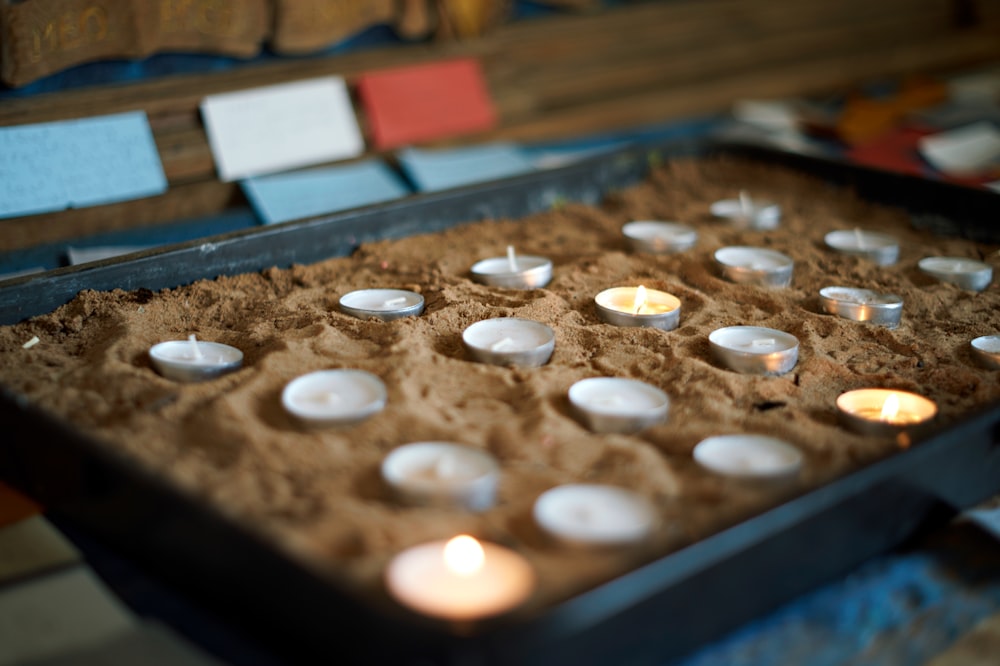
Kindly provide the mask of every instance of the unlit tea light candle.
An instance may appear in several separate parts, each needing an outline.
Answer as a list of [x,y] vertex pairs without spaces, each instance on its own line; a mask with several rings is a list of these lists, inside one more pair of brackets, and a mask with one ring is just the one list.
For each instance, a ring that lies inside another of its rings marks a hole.
[[825,242],[827,246],[842,253],[865,258],[879,265],[892,265],[898,260],[900,248],[898,242],[895,238],[888,234],[856,228],[852,230],[838,230],[829,232],[825,237]]
[[781,219],[781,208],[775,202],[755,200],[745,191],[740,191],[738,199],[727,199],[714,202],[710,208],[712,215],[726,219],[739,226],[757,230],[770,230],[778,227]]
[[900,323],[903,306],[902,298],[893,294],[885,294],[866,289],[835,286],[820,289],[820,301],[824,311],[848,319],[894,328]]
[[737,246],[719,248],[714,256],[724,276],[733,282],[753,284],[765,287],[786,287],[791,283],[794,261],[785,254],[772,250],[761,248]]
[[597,377],[578,381],[569,388],[568,397],[572,406],[585,425],[594,432],[605,433],[633,433],[666,421],[669,408],[669,398],[666,393],[656,387],[641,381],[621,378]]
[[569,484],[550,489],[539,496],[534,504],[533,515],[536,523],[548,534],[564,544],[574,546],[620,546],[640,542],[648,537],[656,525],[656,515],[651,504],[640,495],[627,489],[604,485],[590,484]]
[[678,253],[693,247],[697,240],[697,232],[689,226],[674,222],[652,221],[641,220],[627,223],[622,228],[622,232],[632,251],[656,254]]
[[705,468],[715,473],[730,477],[752,480],[763,480],[787,478],[798,472],[801,467],[803,456],[797,448],[777,438],[761,435],[738,434],[709,437],[701,441],[693,450],[693,458]]
[[891,389],[869,388],[845,392],[838,397],[836,403],[841,420],[849,429],[862,434],[883,436],[896,434],[905,430],[916,429],[929,423],[937,415],[937,406],[932,400],[914,393]]
[[462,336],[463,341],[471,356],[477,361],[490,364],[529,367],[536,367],[546,364],[553,353],[555,342],[555,332],[548,326],[531,320],[516,318],[495,318],[478,322],[466,328]]
[[598,316],[602,321],[618,326],[633,327],[650,327],[665,330],[674,330],[679,322],[681,303],[678,298],[666,292],[646,288],[641,285],[637,287],[618,287],[604,290],[594,298]]
[[384,321],[389,321],[410,316],[417,316],[423,312],[425,302],[423,296],[413,291],[396,289],[366,289],[349,292],[339,299],[340,310],[346,314],[363,319],[376,319]]
[[366,371],[351,369],[335,369],[312,372],[294,379],[286,385],[282,393],[282,404],[286,411],[308,425],[320,426],[349,425],[359,422],[381,411],[385,406],[387,399],[386,387],[379,377]]
[[989,335],[975,338],[970,343],[970,347],[973,354],[979,361],[984,366],[991,369],[1000,369],[1000,335]]
[[487,285],[511,288],[530,289],[545,287],[551,280],[553,267],[551,261],[545,257],[526,255],[517,255],[513,246],[508,246],[506,256],[484,259],[474,264],[470,270],[473,280]]
[[434,504],[441,505],[459,505],[474,511],[483,511],[493,506],[500,473],[496,459],[487,452],[464,445],[447,442],[416,442],[401,446],[391,452],[383,461],[381,468],[382,478],[398,498],[405,503],[416,505]]
[[709,344],[713,356],[722,366],[742,373],[779,375],[789,371],[797,364],[799,343],[796,337],[788,333],[770,328],[747,326],[735,326],[717,329],[709,335]]
[[161,342],[151,347],[149,353],[151,363],[158,373],[171,380],[183,382],[196,382],[212,379],[240,368],[243,360],[243,351],[231,346],[214,342],[199,341],[192,333],[187,340]]
[[492,543],[482,542],[468,535],[460,535],[448,540],[434,541],[409,548],[392,559],[385,572],[385,580],[388,591],[400,603],[422,614],[451,621],[470,621],[499,614],[517,607],[533,593],[536,576],[526,559],[514,551]]
[[977,260],[958,257],[947,257],[937,256],[924,258],[918,262],[919,268],[924,272],[936,278],[941,281],[955,284],[964,289],[974,291],[981,291],[987,288],[992,280],[993,273],[990,265]]

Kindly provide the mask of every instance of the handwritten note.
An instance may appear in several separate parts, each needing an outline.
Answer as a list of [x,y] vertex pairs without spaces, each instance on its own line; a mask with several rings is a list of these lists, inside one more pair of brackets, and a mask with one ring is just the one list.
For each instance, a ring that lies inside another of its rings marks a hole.
[[146,116],[142,111],[107,116],[0,128],[0,218],[5,218],[122,201],[164,193],[167,183]]
[[344,80],[339,77],[325,77],[208,96],[202,101],[201,110],[220,179],[230,181],[358,156],[364,151],[364,145]]
[[527,173],[534,170],[533,161],[515,144],[496,143],[484,145],[451,149],[429,150],[411,148],[400,151],[397,156],[404,170],[420,191],[435,191]]
[[259,216],[266,224],[270,224],[305,218],[399,198],[407,195],[410,191],[395,173],[378,160],[373,159],[351,164],[247,179],[241,183],[244,192]]

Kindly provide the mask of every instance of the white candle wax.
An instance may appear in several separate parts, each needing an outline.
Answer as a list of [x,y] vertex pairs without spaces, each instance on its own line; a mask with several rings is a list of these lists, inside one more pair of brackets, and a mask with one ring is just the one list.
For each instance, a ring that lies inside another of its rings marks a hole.
[[544,257],[528,255],[518,255],[512,246],[508,246],[506,256],[484,259],[474,264],[470,270],[473,280],[488,285],[511,288],[530,289],[545,287],[552,279],[552,262]]
[[800,469],[803,457],[799,450],[787,443],[777,438],[760,435],[739,434],[709,437],[703,440],[693,449],[693,457],[697,462],[710,471],[727,476],[748,479],[772,479],[790,476]]
[[850,429],[863,434],[882,435],[890,435],[902,430],[923,425],[933,420],[937,413],[937,406],[933,401],[915,393],[891,389],[871,388],[848,391],[838,396],[836,403],[841,419]]
[[674,222],[666,222],[646,220],[628,222],[622,228],[622,232],[633,251],[658,254],[663,253],[677,253],[691,248],[697,242],[697,232],[689,226]]
[[794,264],[793,260],[785,254],[770,249],[740,246],[721,247],[713,256],[721,268],[724,276],[734,282],[755,284],[767,287],[784,287],[790,285]]
[[551,328],[538,322],[516,318],[495,318],[478,322],[466,328],[462,336],[465,346],[476,360],[484,363],[530,367],[543,366],[549,359],[554,349],[555,335]]
[[777,228],[781,218],[781,208],[775,202],[755,200],[745,191],[741,191],[738,199],[727,199],[714,202],[710,209],[714,216],[727,219],[738,226],[759,230],[768,230]]
[[935,277],[941,281],[955,284],[964,289],[975,291],[982,291],[991,283],[993,274],[991,266],[981,261],[959,257],[947,257],[940,256],[921,259],[918,263],[919,268],[924,272]]
[[533,513],[536,523],[546,532],[561,542],[576,546],[616,546],[639,542],[647,538],[656,525],[656,515],[650,503],[643,497],[629,490],[611,486],[591,484],[569,484],[550,489],[539,496],[534,504]]
[[666,421],[669,407],[669,397],[659,388],[637,380],[606,377],[597,377],[578,381],[569,388],[568,397],[576,412],[592,431],[606,433],[631,433]]
[[452,621],[469,621],[499,614],[521,605],[532,593],[535,583],[534,572],[525,558],[514,551],[492,543],[481,542],[464,534],[453,539],[430,542],[409,548],[398,555],[391,561],[385,572],[386,585],[391,595],[402,604],[423,614]]
[[412,504],[455,504],[477,511],[486,510],[494,504],[497,486],[499,482],[499,466],[495,458],[487,452],[467,446],[446,442],[415,442],[398,447],[385,458],[381,466],[382,478],[400,500]]
[[762,327],[742,326],[734,326],[717,329],[709,335],[710,348],[715,359],[725,367],[740,372],[754,374],[782,374],[792,369],[797,362],[799,342],[795,336],[782,331]]
[[897,261],[899,254],[899,242],[889,234],[859,229],[852,230],[838,230],[829,232],[825,237],[825,243],[831,248],[842,253],[866,258],[880,265],[891,265]]
[[150,347],[149,354],[151,362],[158,373],[169,379],[185,382],[196,382],[214,378],[237,369],[242,365],[243,353],[237,348],[220,343],[199,341],[192,334],[188,340],[163,342]]
[[599,318],[604,322],[619,326],[634,327],[649,327],[672,331],[679,323],[681,304],[680,300],[671,294],[658,290],[645,288],[641,285],[637,287],[618,287],[607,289],[599,293],[594,299]]
[[382,410],[386,404],[387,396],[385,385],[379,377],[366,371],[350,369],[338,369],[312,372],[294,379],[286,385],[282,393],[282,403],[287,412],[307,424],[319,426],[352,424],[365,419]]
[[992,369],[1000,369],[1000,335],[990,335],[978,337],[972,340],[970,344],[973,354],[985,367]]
[[903,299],[896,295],[879,293],[871,290],[846,287],[833,286],[820,289],[820,302],[825,311],[844,318],[895,328],[900,323],[903,305]]
[[423,311],[424,305],[424,297],[414,291],[395,289],[365,289],[350,292],[342,296],[339,300],[340,309],[345,313],[363,319],[378,319],[384,321],[389,321],[403,317],[419,315]]

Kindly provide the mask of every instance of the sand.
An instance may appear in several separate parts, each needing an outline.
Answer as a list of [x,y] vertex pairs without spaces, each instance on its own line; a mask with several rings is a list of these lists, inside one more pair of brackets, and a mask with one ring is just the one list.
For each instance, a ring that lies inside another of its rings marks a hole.
[[[0,329],[0,383],[155,472],[267,538],[291,556],[370,595],[383,595],[382,572],[389,559],[405,547],[463,532],[511,546],[529,559],[539,578],[528,611],[563,599],[792,496],[899,450],[897,441],[851,434],[838,424],[834,400],[845,390],[874,386],[911,390],[937,401],[942,428],[1000,399],[1000,373],[978,366],[967,349],[972,337],[1000,333],[1000,286],[972,293],[923,275],[915,265],[923,256],[949,255],[980,259],[1000,268],[999,248],[915,230],[904,212],[862,201],[850,193],[788,170],[725,159],[664,164],[645,183],[611,194],[600,207],[567,204],[525,219],[471,223],[438,234],[367,244],[350,257],[201,282],[161,292],[85,292],[53,313]],[[488,450],[499,459],[503,473],[496,507],[485,512],[400,506],[383,485],[377,472],[384,455],[403,443],[424,440],[451,440]],[[530,518],[533,501],[545,489],[575,481],[631,487],[654,504],[660,524],[644,546],[598,552],[567,549],[544,536]],[[375,373],[388,385],[388,408],[360,425],[308,430],[282,410],[279,394],[286,383],[302,373],[327,368],[359,368]],[[596,375],[640,379],[665,390],[672,400],[668,422],[634,435],[594,435],[574,418],[565,393],[575,381]],[[803,471],[789,484],[747,484],[703,471],[691,458],[692,448],[707,435],[767,432],[786,440],[804,453]],[[490,366],[472,362],[461,344],[461,331],[481,319],[513,316],[537,320],[556,330],[556,348],[549,364],[532,370]],[[718,327],[754,324],[787,331],[801,342],[798,366],[779,377],[746,376],[720,367],[709,356],[708,334]],[[243,349],[245,366],[233,374],[202,384],[179,384],[156,375],[147,357],[150,345],[192,334]],[[675,331],[615,327],[598,321],[592,298],[604,288],[639,284],[669,292],[683,301],[680,325]],[[777,249],[796,260],[792,286],[781,290],[734,284],[720,277],[711,254],[727,244]],[[895,331],[821,314],[817,291],[833,284],[896,293],[905,299],[903,322]],[[468,268],[479,259],[503,255],[507,245],[554,261],[554,277],[549,287],[524,292],[472,283]],[[405,288],[424,294],[424,315],[390,322],[360,320],[338,312],[337,301],[347,291],[375,287]],[[646,255],[629,252],[619,229],[634,219],[678,220],[693,225],[701,235],[695,248],[678,255]],[[743,189],[783,206],[783,222],[775,231],[740,230],[707,215],[709,203]],[[889,232],[903,245],[898,264],[886,267],[828,250],[822,240],[826,231],[857,227]],[[21,348],[34,335],[40,343]]]

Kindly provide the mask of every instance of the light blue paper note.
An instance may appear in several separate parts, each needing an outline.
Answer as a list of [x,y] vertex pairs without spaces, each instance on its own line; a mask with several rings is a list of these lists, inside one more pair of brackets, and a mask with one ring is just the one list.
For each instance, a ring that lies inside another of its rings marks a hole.
[[436,191],[535,171],[532,161],[518,145],[503,143],[468,147],[430,150],[411,148],[400,150],[397,157],[408,175],[420,191]]
[[251,178],[241,181],[242,188],[261,220],[266,224],[271,224],[321,215],[400,198],[410,193],[399,177],[378,159],[370,159],[355,163]]
[[85,207],[161,194],[167,189],[167,183],[147,119],[144,112],[130,112],[106,116],[0,128],[0,218],[35,214],[75,207]]

